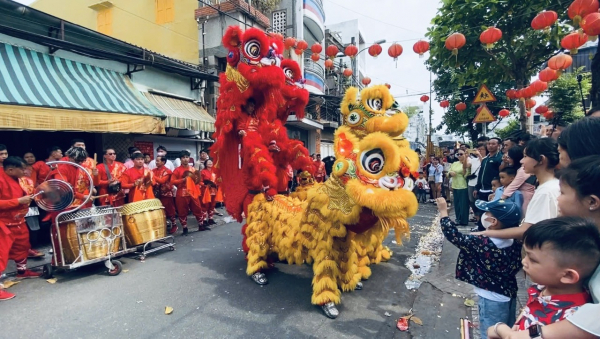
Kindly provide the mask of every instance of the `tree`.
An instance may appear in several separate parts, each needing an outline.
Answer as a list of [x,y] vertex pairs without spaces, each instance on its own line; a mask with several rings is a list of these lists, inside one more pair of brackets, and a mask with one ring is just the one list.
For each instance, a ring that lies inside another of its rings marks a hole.
[[546,104],[555,112],[560,114],[560,120],[567,123],[571,123],[579,119],[584,116],[581,99],[581,95],[577,78],[578,74],[582,76],[582,80],[581,82],[584,98],[586,98],[590,92],[591,85],[589,73],[581,73],[583,67],[571,73],[563,74],[560,78],[552,83],[548,89],[549,99]]
[[407,115],[409,119],[415,115],[421,112],[421,108],[420,106],[412,105],[407,105],[402,107],[401,108],[402,112],[403,112]]
[[[438,97],[458,102],[457,96],[464,95],[461,91],[469,88],[473,91],[482,84],[487,84],[497,97],[504,97],[505,90],[511,87],[521,88],[528,85],[530,78],[539,72],[546,61],[560,50],[560,38],[571,30],[566,13],[568,2],[560,0],[444,0],[427,34],[431,41],[430,57],[427,62],[429,69],[438,76],[433,85]],[[558,11],[559,21],[549,31],[534,31],[529,24],[537,14],[545,9]],[[479,36],[483,30],[491,25],[503,30],[503,37],[490,50],[486,50],[479,41]],[[446,36],[457,31],[465,35],[467,43],[455,58],[445,47]],[[522,130],[526,125],[526,113],[524,104],[520,101],[520,121]],[[457,121],[447,121],[452,125],[457,125]],[[466,127],[465,119],[460,126]],[[472,113],[465,115],[470,117]]]
[[520,123],[518,119],[513,119],[509,120],[508,125],[503,128],[495,130],[496,135],[500,138],[504,139],[508,137],[519,130],[520,130]]
[[254,0],[252,3],[259,11],[268,16],[270,16],[272,11],[277,8],[278,5],[280,4],[281,0]]

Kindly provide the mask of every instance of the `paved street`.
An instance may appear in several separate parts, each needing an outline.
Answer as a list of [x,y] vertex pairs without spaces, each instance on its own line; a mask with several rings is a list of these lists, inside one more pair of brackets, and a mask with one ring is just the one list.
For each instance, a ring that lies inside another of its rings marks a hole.
[[[404,266],[407,258],[413,254],[423,229],[429,227],[433,219],[434,205],[425,205],[410,222],[414,230],[412,239],[401,247],[392,243],[393,233],[385,242],[395,251],[390,262],[373,267],[373,276],[365,285],[364,290],[345,294],[340,308],[341,314],[337,320],[326,319],[319,308],[310,304],[312,269],[307,266],[292,266],[278,264],[276,269],[268,273],[269,284],[260,288],[245,275],[245,260],[240,248],[240,224],[232,223],[217,226],[210,232],[193,233],[187,237],[177,236],[177,250],[152,254],[143,262],[130,258],[122,258],[125,272],[115,277],[106,276],[103,265],[88,266],[75,271],[57,274],[58,282],[51,284],[42,279],[24,281],[10,288],[18,297],[1,304],[2,330],[0,337],[23,338],[147,338],[164,337],[169,338],[192,337],[225,338],[257,337],[262,338],[432,338],[455,337],[459,318],[470,315],[461,298],[454,297],[428,282],[423,283],[418,291],[408,290],[404,284],[411,272]],[[425,322],[423,327],[411,323],[410,332],[401,332],[394,327],[398,318],[411,310]],[[164,315],[165,306],[173,307],[174,311],[171,315]]]

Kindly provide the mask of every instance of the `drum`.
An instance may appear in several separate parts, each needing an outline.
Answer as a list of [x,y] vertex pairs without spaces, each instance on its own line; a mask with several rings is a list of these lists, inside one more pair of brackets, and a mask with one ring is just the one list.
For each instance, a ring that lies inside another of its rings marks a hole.
[[64,260],[59,260],[64,265],[91,260],[104,257],[111,253],[115,253],[120,250],[121,240],[123,233],[123,226],[121,216],[119,209],[111,206],[105,206],[78,210],[72,213],[68,213],[61,216],[58,221],[62,250],[64,254]]
[[129,246],[134,246],[143,244],[147,242],[166,237],[166,218],[164,208],[159,199],[150,199],[123,205],[121,211],[127,244]]

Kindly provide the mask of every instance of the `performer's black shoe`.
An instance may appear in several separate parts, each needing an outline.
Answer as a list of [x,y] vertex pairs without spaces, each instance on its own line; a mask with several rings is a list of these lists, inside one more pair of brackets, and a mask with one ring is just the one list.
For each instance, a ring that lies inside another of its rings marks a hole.
[[355,290],[362,290],[363,288],[363,284],[362,282],[358,282],[355,288]]
[[339,316],[339,312],[334,303],[335,302],[329,302],[321,306],[322,309],[325,314],[328,318],[334,319],[338,317]]
[[187,236],[188,232],[188,228],[186,227],[184,227],[182,231],[182,235],[185,236]]
[[206,226],[210,225],[214,225],[217,223],[213,220],[215,219],[210,219],[207,221],[207,225]]
[[252,275],[251,274],[251,279],[255,282],[260,285],[265,285],[269,282],[268,281],[265,274],[261,272],[257,272]]

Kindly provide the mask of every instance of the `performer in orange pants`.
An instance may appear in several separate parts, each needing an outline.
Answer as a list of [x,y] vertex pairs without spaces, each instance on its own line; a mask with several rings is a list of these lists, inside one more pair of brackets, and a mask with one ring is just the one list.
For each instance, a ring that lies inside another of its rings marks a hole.
[[199,227],[199,231],[211,230],[203,224],[203,212],[199,202],[200,192],[197,185],[200,179],[197,172],[194,167],[189,165],[190,153],[187,151],[182,151],[180,156],[181,164],[180,166],[176,168],[171,177],[171,183],[177,187],[177,191],[175,199],[175,203],[180,222],[183,228],[182,235],[188,235],[187,218],[190,209],[197,220]]
[[156,168],[152,170],[156,183],[154,187],[155,194],[160,200],[165,210],[166,217],[169,219],[171,225],[170,234],[174,234],[178,229],[176,221],[176,212],[171,181],[172,171],[165,166],[167,161],[166,157],[158,155],[155,161]]
[[151,170],[144,167],[144,156],[140,153],[135,153],[133,156],[134,167],[129,169],[124,172],[121,178],[121,186],[125,189],[131,189],[129,196],[129,203],[155,198],[153,192],[152,187],[155,182]]
[[210,159],[205,161],[204,168],[201,172],[201,177],[202,181],[206,187],[203,193],[202,204],[202,208],[203,210],[205,223],[208,225],[212,225],[216,224],[214,220],[214,216],[217,197],[218,188],[216,184],[216,175],[213,170],[213,163]]

